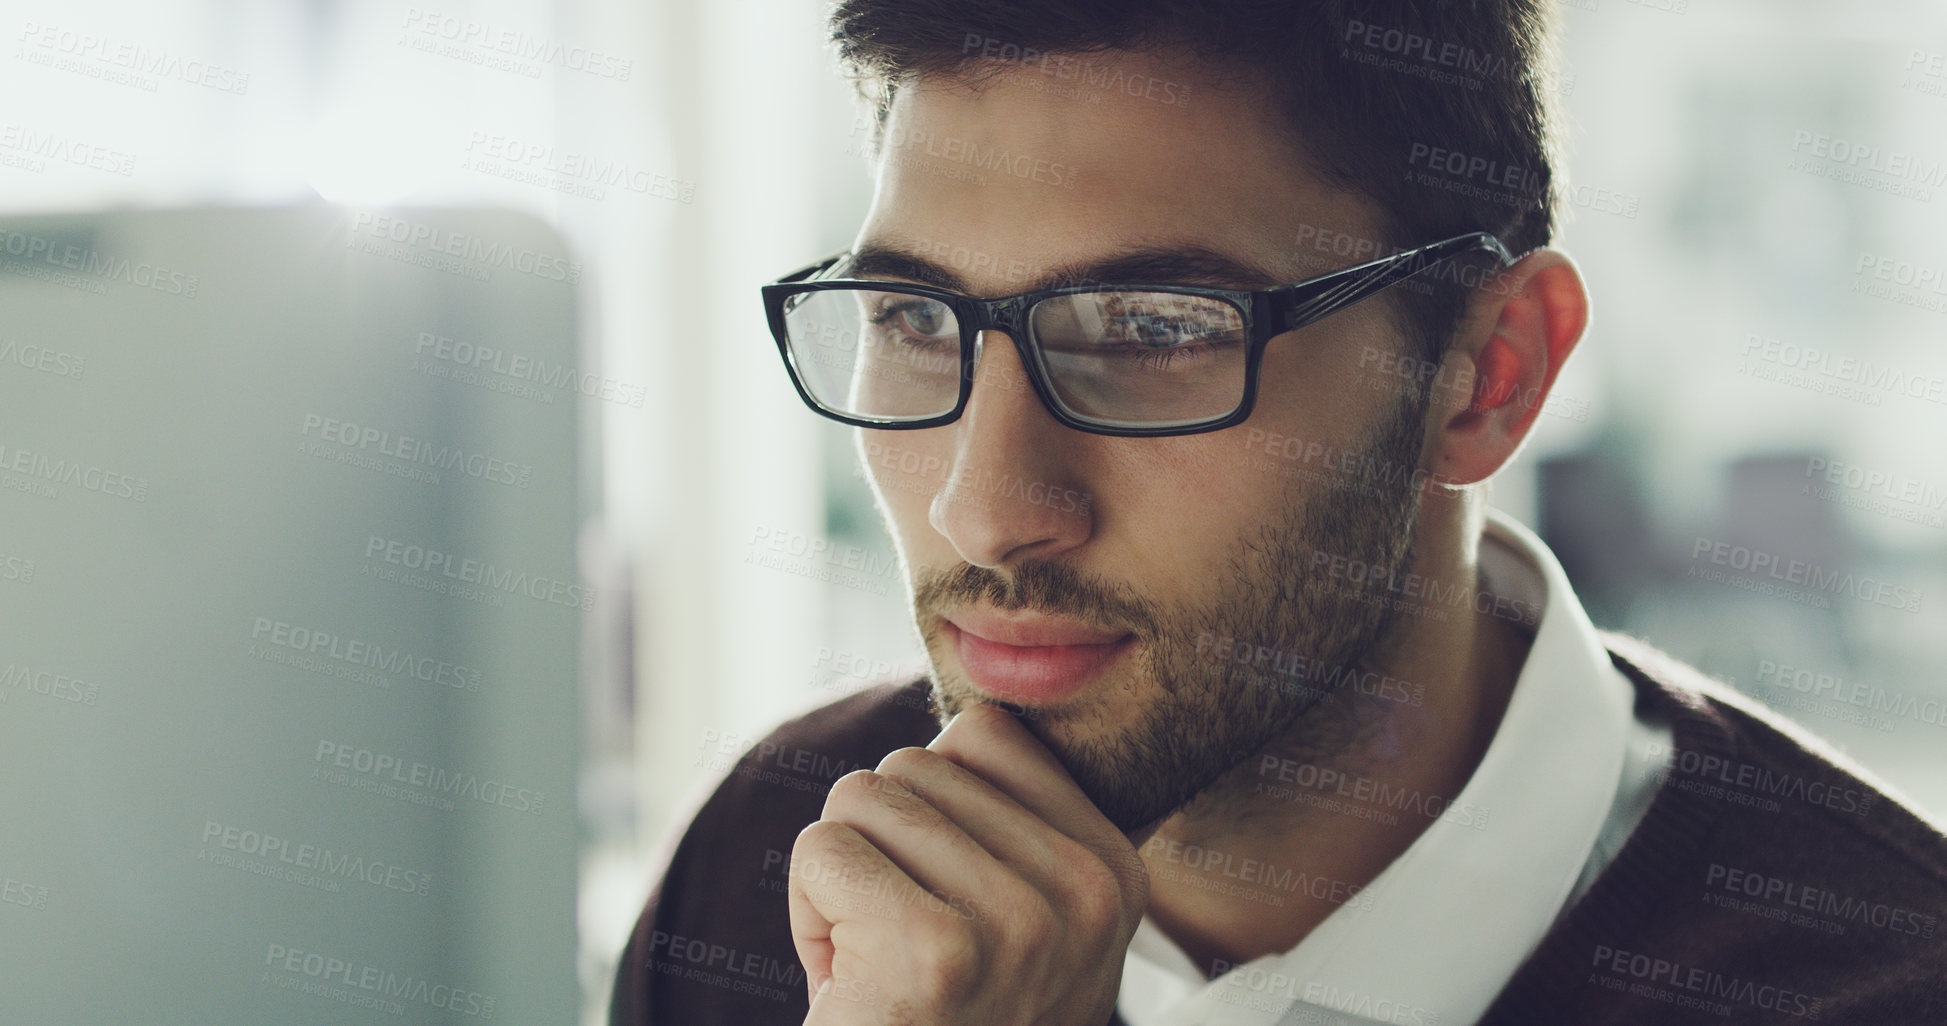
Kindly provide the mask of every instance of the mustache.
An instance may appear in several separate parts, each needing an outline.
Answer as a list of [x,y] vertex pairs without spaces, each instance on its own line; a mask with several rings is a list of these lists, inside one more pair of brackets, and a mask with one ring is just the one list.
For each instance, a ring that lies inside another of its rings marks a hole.
[[1005,612],[1029,611],[1071,617],[1103,628],[1129,631],[1144,639],[1157,638],[1163,618],[1158,606],[1127,588],[1064,564],[1045,561],[1025,561],[1004,571],[962,563],[951,569],[922,571],[915,578],[913,606],[922,621],[957,607],[984,603]]

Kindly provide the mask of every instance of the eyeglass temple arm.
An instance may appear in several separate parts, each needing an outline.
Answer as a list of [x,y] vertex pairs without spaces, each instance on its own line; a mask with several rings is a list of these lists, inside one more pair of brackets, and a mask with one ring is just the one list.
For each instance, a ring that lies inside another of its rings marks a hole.
[[1280,331],[1294,330],[1423,271],[1441,261],[1476,250],[1484,250],[1496,256],[1502,267],[1511,264],[1514,258],[1496,236],[1486,232],[1475,232],[1361,264],[1279,292],[1274,298],[1274,314]]

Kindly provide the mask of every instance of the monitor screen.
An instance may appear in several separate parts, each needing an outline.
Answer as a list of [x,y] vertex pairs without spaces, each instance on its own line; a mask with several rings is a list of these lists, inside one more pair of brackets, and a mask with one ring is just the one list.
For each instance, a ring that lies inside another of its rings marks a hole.
[[490,211],[348,209],[323,205],[272,209],[191,209],[7,218],[0,225],[0,803],[2,1018],[10,1022],[571,1022],[573,1013],[578,629],[598,597],[577,574],[575,535],[590,507],[580,413],[604,379],[577,360],[576,261],[551,229],[529,217]]

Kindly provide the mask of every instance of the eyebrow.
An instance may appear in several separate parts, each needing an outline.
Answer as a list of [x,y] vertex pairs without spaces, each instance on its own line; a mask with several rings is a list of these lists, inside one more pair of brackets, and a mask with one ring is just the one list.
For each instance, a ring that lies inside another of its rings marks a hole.
[[[1088,284],[1111,285],[1183,285],[1253,290],[1288,283],[1284,278],[1243,260],[1196,245],[1173,247],[1141,247],[1125,250],[1086,264],[1061,264],[1012,291],[1024,292]],[[836,269],[850,277],[875,279],[898,278],[974,295],[965,278],[945,265],[892,243],[865,243]]]

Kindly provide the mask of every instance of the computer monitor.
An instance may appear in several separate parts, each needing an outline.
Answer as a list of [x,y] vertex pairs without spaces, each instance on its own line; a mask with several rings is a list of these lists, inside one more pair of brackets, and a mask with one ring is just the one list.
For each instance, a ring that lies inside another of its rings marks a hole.
[[530,217],[495,211],[357,210],[320,205],[277,209],[193,209],[0,218],[0,832],[0,1021],[26,1023],[573,1022],[578,626],[598,597],[577,575],[575,534],[595,503],[583,412],[613,384],[579,358],[575,299],[581,267],[550,228]]

